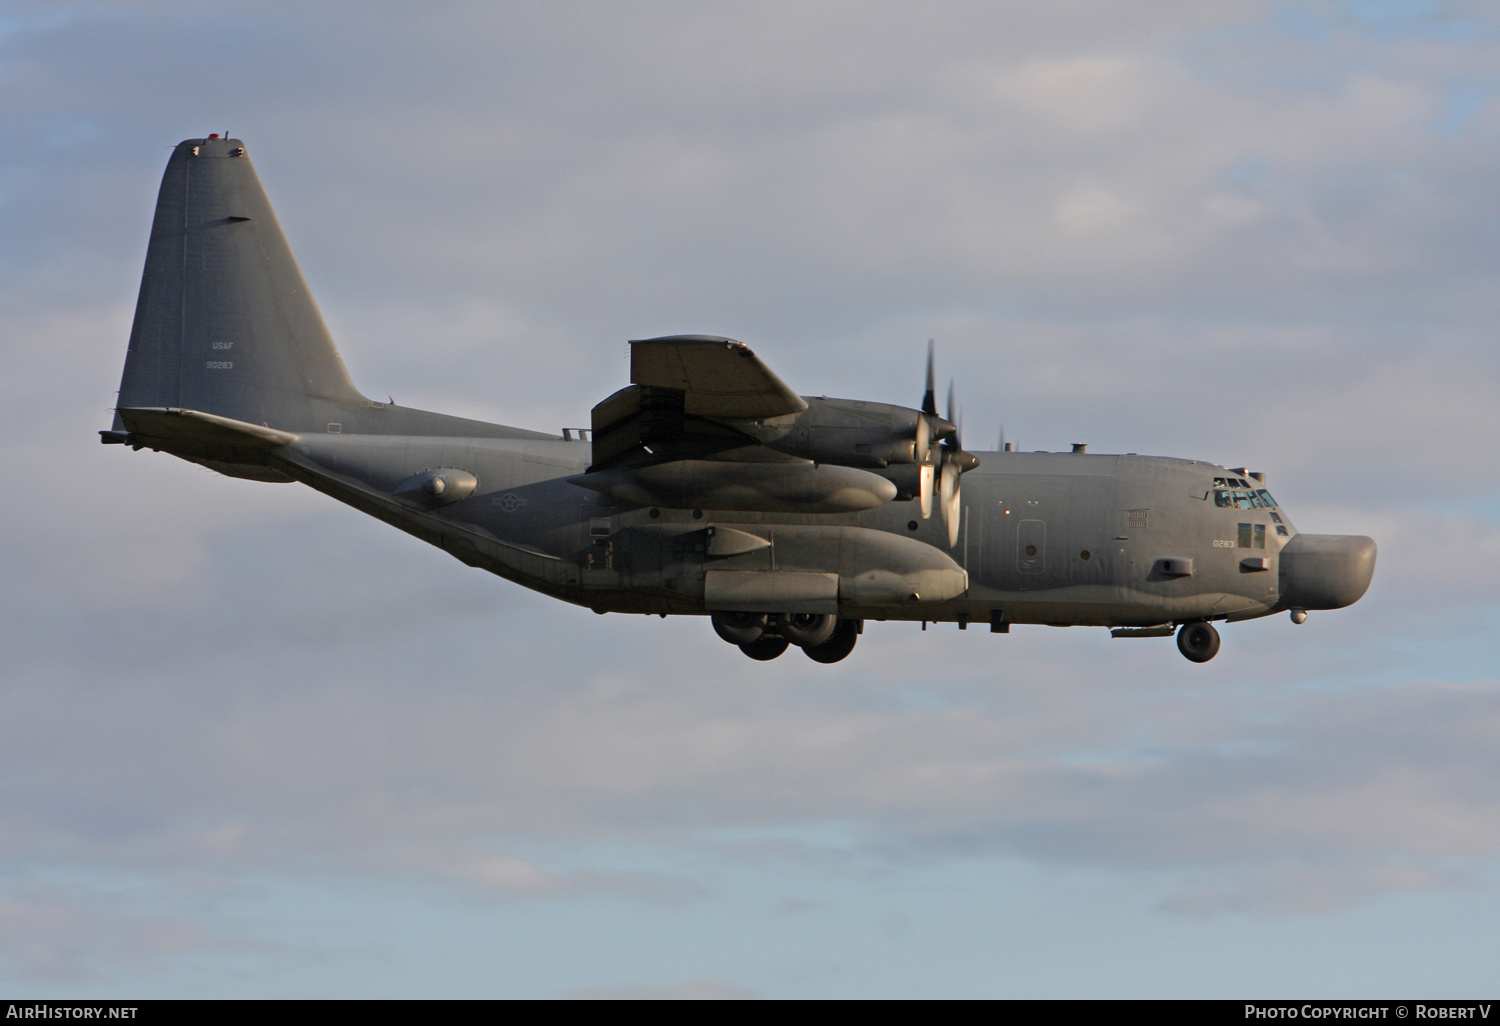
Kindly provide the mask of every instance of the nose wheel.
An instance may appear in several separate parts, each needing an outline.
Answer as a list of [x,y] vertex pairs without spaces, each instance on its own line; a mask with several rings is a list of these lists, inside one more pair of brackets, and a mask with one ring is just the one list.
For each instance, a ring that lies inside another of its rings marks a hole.
[[1220,637],[1216,629],[1208,622],[1195,622],[1182,625],[1177,634],[1177,644],[1181,653],[1189,660],[1198,663],[1204,663],[1214,658],[1220,647]]

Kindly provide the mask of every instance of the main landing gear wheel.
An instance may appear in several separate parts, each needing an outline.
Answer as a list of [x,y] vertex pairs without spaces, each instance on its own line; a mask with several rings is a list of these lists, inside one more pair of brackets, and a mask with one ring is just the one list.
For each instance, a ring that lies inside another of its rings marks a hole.
[[1216,629],[1208,622],[1195,622],[1182,625],[1177,634],[1177,643],[1180,651],[1190,661],[1204,663],[1214,658],[1220,647],[1220,637]]
[[834,633],[838,621],[833,614],[794,614],[783,613],[779,618],[779,633],[790,643],[803,648],[810,648],[826,643]]
[[711,621],[714,628],[719,637],[730,644],[743,645],[756,642],[765,632],[768,619],[767,615],[744,612],[720,612],[712,614]]
[[775,659],[784,653],[789,646],[788,640],[779,636],[765,635],[755,641],[737,646],[750,658],[760,661],[767,661]]
[[842,660],[851,653],[858,639],[859,633],[859,621],[850,619],[839,619],[829,638],[821,644],[812,646],[804,646],[803,651],[810,658],[820,663],[831,664]]

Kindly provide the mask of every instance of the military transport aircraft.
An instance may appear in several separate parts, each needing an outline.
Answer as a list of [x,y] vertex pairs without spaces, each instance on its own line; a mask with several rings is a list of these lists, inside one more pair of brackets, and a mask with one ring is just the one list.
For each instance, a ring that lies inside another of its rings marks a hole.
[[231,476],[274,482],[299,481],[504,578],[598,612],[708,615],[718,634],[756,660],[774,659],[792,645],[824,664],[845,658],[870,620],[978,623],[1005,634],[1013,623],[1106,626],[1118,637],[1175,637],[1183,656],[1206,663],[1221,645],[1213,622],[1339,608],[1359,600],[1372,578],[1377,546],[1367,537],[1299,534],[1258,473],[1192,460],[1128,455],[964,450],[954,416],[937,413],[929,348],[927,385],[920,408],[796,394],[742,342],[702,334],[631,342],[631,383],[593,407],[591,426],[548,434],[375,402],[354,389],[241,141],[212,135],[177,145],[161,184],[113,426],[102,441],[166,452]]

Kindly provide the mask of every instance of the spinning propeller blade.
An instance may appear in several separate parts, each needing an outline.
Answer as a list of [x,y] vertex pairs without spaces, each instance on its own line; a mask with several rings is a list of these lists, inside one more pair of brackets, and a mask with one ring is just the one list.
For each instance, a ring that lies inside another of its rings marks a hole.
[[939,488],[943,516],[948,535],[950,549],[957,545],[961,516],[961,475],[964,468],[958,457],[962,453],[960,419],[955,413],[954,382],[950,379],[947,402],[947,419],[954,427],[953,434],[943,442]]
[[930,338],[928,344],[926,375],[926,383],[922,407],[922,412],[934,417],[937,415],[934,381],[935,353],[935,339]]
[[961,517],[960,477],[979,463],[978,459],[962,449],[960,427],[957,422],[954,382],[950,380],[946,419],[938,415],[935,392],[935,341],[929,338],[925,388],[921,413],[918,417],[914,443],[914,454],[919,462],[919,500],[923,519],[931,518],[934,488],[938,491],[939,503],[947,530],[950,548],[957,544]]

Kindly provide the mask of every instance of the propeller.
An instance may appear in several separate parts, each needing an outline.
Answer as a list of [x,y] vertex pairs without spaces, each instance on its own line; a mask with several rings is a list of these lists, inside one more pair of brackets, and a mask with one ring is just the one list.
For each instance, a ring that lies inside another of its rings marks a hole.
[[925,391],[921,409],[923,413],[935,418],[937,414],[934,383],[935,373],[935,339],[929,338],[928,344]]
[[947,404],[948,420],[956,425],[954,434],[942,443],[943,447],[939,487],[944,520],[947,528],[950,548],[954,547],[958,540],[961,512],[960,478],[964,468],[960,460],[960,456],[966,456],[961,447],[961,426],[957,426],[959,418],[955,418],[954,385],[950,379]]
[[935,392],[935,341],[929,338],[925,388],[921,413],[917,423],[915,447],[921,461],[919,468],[919,496],[921,515],[925,520],[931,516],[934,487],[938,493],[939,504],[947,530],[950,548],[957,545],[961,516],[960,478],[963,473],[978,465],[978,459],[961,448],[961,429],[955,422],[954,387],[950,380],[946,419],[938,416]]
[[925,389],[921,408],[922,414],[917,419],[914,453],[920,462],[919,473],[919,498],[921,517],[926,520],[931,517],[935,467],[931,452],[933,443],[931,418],[935,419],[937,415],[934,384],[935,368],[935,340],[930,338],[928,342]]

